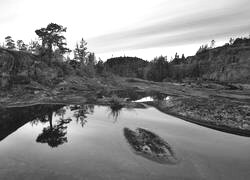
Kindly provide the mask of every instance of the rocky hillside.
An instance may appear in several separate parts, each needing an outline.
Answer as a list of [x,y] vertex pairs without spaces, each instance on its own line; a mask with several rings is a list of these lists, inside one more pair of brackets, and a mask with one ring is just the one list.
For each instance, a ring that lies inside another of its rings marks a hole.
[[127,77],[135,77],[155,81],[172,81],[195,80],[199,79],[204,80],[209,80],[216,81],[224,83],[239,83],[250,84],[250,38],[237,38],[233,43],[224,45],[220,47],[214,48],[210,48],[207,46],[202,46],[199,50],[196,55],[185,58],[183,54],[183,57],[176,56],[173,60],[169,62],[163,57],[157,57],[152,61],[150,63],[141,59],[134,57],[120,57],[108,59],[104,64],[106,66],[106,70],[120,76]]
[[250,39],[238,39],[231,45],[228,44],[221,47],[210,49],[203,52],[199,53],[192,57],[188,57],[188,64],[185,65],[188,67],[197,66],[199,75],[202,79],[206,79],[219,81],[226,82],[231,82],[250,83]]
[[28,84],[33,81],[33,82],[37,82],[41,84],[48,85],[58,82],[63,75],[63,70],[59,63],[53,62],[54,64],[50,66],[46,63],[39,57],[30,53],[26,52],[11,50],[0,48],[0,89],[7,89],[13,85],[24,84]]

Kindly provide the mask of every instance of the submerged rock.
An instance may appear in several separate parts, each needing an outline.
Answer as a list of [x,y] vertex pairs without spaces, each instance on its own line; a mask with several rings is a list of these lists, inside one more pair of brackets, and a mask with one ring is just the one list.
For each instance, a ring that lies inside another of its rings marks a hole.
[[171,146],[165,141],[160,137],[152,132],[151,131],[140,128],[138,128],[134,131],[128,128],[124,128],[124,135],[128,142],[135,152],[135,153],[153,161],[164,164],[175,164],[179,161],[178,160]]

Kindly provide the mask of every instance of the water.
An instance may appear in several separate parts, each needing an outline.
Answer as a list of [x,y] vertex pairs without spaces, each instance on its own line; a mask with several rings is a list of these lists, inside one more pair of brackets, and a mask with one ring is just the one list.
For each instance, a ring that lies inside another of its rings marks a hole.
[[[250,176],[250,138],[230,134],[202,127],[182,120],[162,113],[154,108],[150,107],[142,109],[122,109],[116,114],[108,107],[103,106],[85,105],[80,106],[40,105],[31,107],[15,108],[0,111],[0,180],[11,179],[39,180],[45,179],[137,179],[210,179],[248,179]],[[134,131],[138,128],[142,128],[154,133],[161,137],[171,148],[177,161],[169,163],[160,163],[146,156],[135,151],[124,134],[124,128]]]
[[[133,101],[135,102],[139,102],[137,103],[144,102],[151,102],[159,99],[153,99],[155,98],[151,96],[147,96],[145,97],[144,97],[140,99]],[[162,97],[161,101],[167,101],[171,98],[168,96],[163,98]]]

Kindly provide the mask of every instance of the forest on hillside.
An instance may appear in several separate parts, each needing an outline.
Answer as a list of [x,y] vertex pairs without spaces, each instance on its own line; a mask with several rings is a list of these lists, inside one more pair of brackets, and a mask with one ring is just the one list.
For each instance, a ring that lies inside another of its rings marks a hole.
[[208,80],[226,82],[245,82],[249,83],[250,75],[250,37],[244,37],[235,39],[230,38],[229,42],[220,47],[215,47],[215,40],[211,41],[210,45],[207,44],[200,46],[195,55],[187,57],[183,54],[180,56],[177,52],[174,57],[168,60],[167,56],[160,56],[156,57],[150,62],[134,57],[125,57],[109,58],[105,64],[111,72],[121,76],[142,78],[148,80],[160,82],[163,81],[178,82],[194,80]]
[[[210,45],[202,45],[194,56],[186,57],[183,53],[181,56],[176,53],[174,58],[168,59],[167,56],[160,56],[156,57],[151,61],[147,61],[137,57],[117,57],[108,59],[104,62],[101,58],[97,59],[94,52],[90,52],[87,47],[87,43],[82,37],[73,49],[68,48],[64,34],[68,29],[55,23],[50,23],[45,27],[35,30],[39,40],[33,40],[27,44],[22,40],[14,41],[10,35],[6,37],[0,48],[2,54],[0,59],[1,79],[1,87],[9,87],[13,84],[23,83],[27,83],[33,80],[46,85],[52,85],[57,83],[67,76],[77,75],[78,76],[91,78],[97,76],[102,76],[106,77],[114,75],[125,77],[134,77],[158,82],[165,81],[179,81],[203,79],[215,80],[222,81],[239,80],[239,78],[244,81],[250,77],[249,71],[250,61],[244,57],[248,56],[250,45],[250,37],[245,37],[234,39],[230,38],[229,42],[220,47],[215,47],[215,42],[213,39]],[[73,53],[73,58],[70,58],[70,53]],[[240,70],[245,73],[237,73]],[[11,58],[6,53],[11,54]],[[229,67],[230,73],[227,72]]]

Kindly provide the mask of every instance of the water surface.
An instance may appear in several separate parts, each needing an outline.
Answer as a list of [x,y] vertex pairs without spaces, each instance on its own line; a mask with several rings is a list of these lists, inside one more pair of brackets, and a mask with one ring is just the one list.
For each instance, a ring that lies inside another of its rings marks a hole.
[[[51,105],[37,105],[32,107],[14,108],[0,111],[0,179],[23,179],[27,180],[42,179],[134,179],[206,179],[245,179],[250,176],[250,150],[250,138],[230,134],[202,127],[162,113],[154,108],[150,107],[143,109],[122,109],[116,114],[108,107],[103,106],[85,105],[73,106]],[[137,153],[128,141],[124,135],[124,128],[134,131],[138,128],[142,128],[156,134],[164,140],[171,148],[177,160],[173,163],[160,163]]]

